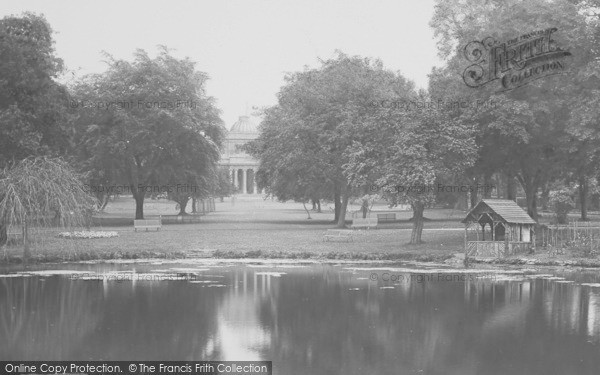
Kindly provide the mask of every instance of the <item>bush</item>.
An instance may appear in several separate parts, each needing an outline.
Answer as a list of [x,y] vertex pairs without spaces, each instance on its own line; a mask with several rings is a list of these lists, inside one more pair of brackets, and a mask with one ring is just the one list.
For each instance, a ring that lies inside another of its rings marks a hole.
[[572,194],[570,190],[563,188],[563,189],[555,191],[550,192],[549,199],[550,205],[554,212],[558,223],[563,224],[567,223],[567,216],[569,212],[576,206],[572,198]]

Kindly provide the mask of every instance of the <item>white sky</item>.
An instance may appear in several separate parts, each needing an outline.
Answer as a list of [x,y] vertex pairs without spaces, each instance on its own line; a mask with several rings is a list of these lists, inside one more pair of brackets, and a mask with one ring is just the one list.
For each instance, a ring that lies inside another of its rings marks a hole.
[[333,58],[336,48],[347,54],[381,59],[387,68],[398,71],[421,87],[426,88],[428,74],[434,65],[441,65],[436,53],[433,31],[428,27],[433,11],[433,0],[209,0],[88,1],[84,0],[0,0],[0,17],[27,11],[44,14],[55,31],[56,51],[71,72],[79,75],[106,70],[101,51],[105,51],[118,58],[132,60],[135,49],[142,48],[155,57],[157,45],[167,45],[175,56],[188,57],[197,62],[197,69],[207,73],[211,78],[207,86],[208,94],[216,98],[227,128],[254,106],[260,107],[274,104],[285,73],[302,70],[304,66],[317,67],[319,59]]

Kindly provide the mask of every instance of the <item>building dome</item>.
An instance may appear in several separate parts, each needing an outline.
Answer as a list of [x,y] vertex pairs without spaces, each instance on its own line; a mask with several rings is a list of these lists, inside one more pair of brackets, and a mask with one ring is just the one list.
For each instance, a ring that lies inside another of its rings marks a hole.
[[258,129],[256,124],[255,123],[251,121],[249,116],[240,116],[238,121],[234,123],[230,131],[232,133],[258,133]]

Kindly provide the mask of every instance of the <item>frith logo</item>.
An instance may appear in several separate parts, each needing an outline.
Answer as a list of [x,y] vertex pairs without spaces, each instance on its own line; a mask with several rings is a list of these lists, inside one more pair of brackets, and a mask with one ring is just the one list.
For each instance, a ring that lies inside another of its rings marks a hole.
[[564,59],[572,54],[558,47],[552,38],[552,34],[556,32],[557,27],[528,33],[503,43],[497,41],[490,37],[486,38],[481,41],[472,41],[465,46],[463,52],[466,59],[473,64],[467,67],[463,73],[463,79],[466,85],[472,87],[479,87],[495,80],[500,80],[500,91],[507,91],[527,84],[541,78],[557,74],[566,73]]

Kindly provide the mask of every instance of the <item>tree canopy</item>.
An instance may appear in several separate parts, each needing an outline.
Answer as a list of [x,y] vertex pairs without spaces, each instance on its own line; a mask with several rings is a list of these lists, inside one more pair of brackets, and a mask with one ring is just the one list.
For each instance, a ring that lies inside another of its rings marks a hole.
[[[594,34],[582,11],[581,4],[565,0],[552,1],[538,0],[524,2],[516,0],[484,3],[472,0],[462,1],[437,1],[431,24],[438,38],[440,56],[446,59],[446,66],[433,72],[430,83],[430,94],[435,95],[448,95],[450,91],[470,102],[494,103],[486,107],[472,106],[455,114],[464,123],[477,127],[476,138],[479,152],[476,162],[467,174],[476,180],[480,178],[486,179],[496,172],[506,176],[507,185],[511,184],[514,177],[521,185],[526,195],[528,212],[536,220],[538,192],[570,167],[566,164],[569,159],[568,141],[573,139],[569,134],[566,126],[573,111],[572,100],[574,93],[583,83],[581,72],[594,58]],[[534,31],[555,29],[551,40],[570,54],[565,62],[569,69],[566,73],[545,77],[513,90],[498,91],[498,87],[490,83],[474,89],[465,85],[461,74],[470,63],[465,57],[465,48],[471,41],[481,41],[489,37],[494,41],[502,43]]]
[[55,81],[56,76],[62,71],[63,61],[55,56],[52,29],[44,17],[26,12],[23,16],[7,16],[0,20],[0,168],[4,168],[10,160],[20,160],[32,155],[64,155],[68,150],[69,133],[66,120],[66,112],[68,96],[66,88]]
[[[144,51],[138,49],[133,62],[109,58],[109,68],[106,73],[88,76],[73,87],[73,99],[77,104],[74,110],[74,124],[80,157],[84,169],[93,173],[92,177],[100,184],[124,184],[130,186],[136,202],[136,218],[143,218],[143,201],[149,186],[170,186],[175,190],[168,195],[182,206],[192,197],[201,197],[208,193],[210,181],[216,177],[216,165],[223,136],[219,112],[214,105],[214,100],[205,93],[206,74],[196,71],[194,63],[188,59],[176,59],[164,47],[154,60]],[[177,190],[178,185],[195,187],[185,191]]]
[[339,53],[335,59],[322,61],[321,67],[287,75],[285,86],[279,92],[277,105],[266,110],[259,138],[250,147],[250,153],[260,160],[258,175],[259,184],[280,199],[308,200],[333,197],[336,208],[336,221],[340,227],[344,227],[347,204],[353,189],[360,183],[355,174],[348,174],[345,167],[357,147],[367,147],[375,138],[376,129],[368,126],[370,117],[378,110],[373,104],[389,99],[407,98],[415,95],[414,85],[400,75],[384,68],[381,62],[359,57],[352,57]]

